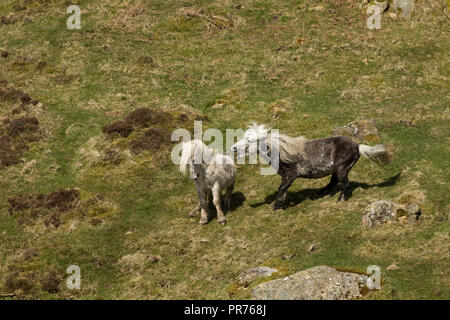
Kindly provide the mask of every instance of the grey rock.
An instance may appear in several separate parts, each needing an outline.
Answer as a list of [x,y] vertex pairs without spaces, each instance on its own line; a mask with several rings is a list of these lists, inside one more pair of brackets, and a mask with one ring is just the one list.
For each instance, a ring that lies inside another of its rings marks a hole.
[[377,1],[375,0],[374,3],[376,5],[380,7],[380,12],[382,13],[387,9],[388,5],[388,1]]
[[361,143],[365,141],[368,142],[378,142],[380,139],[376,125],[375,120],[371,119],[359,118],[349,123],[345,126],[337,127],[332,131],[333,135],[344,136],[350,137],[354,141],[357,143]]
[[393,0],[392,4],[392,8],[398,13],[400,18],[407,19],[409,19],[414,8],[414,0]]
[[409,204],[405,206],[406,212],[411,216],[416,216],[417,220],[421,214],[421,209],[418,205],[413,203],[414,204]]
[[247,285],[252,282],[258,279],[271,276],[273,273],[278,272],[278,270],[273,268],[265,267],[257,267],[248,270],[238,276],[238,280],[240,284],[245,285]]
[[418,217],[414,215],[410,215],[409,217],[408,215],[407,222],[410,224],[416,224],[418,220]]
[[262,283],[254,288],[250,299],[273,300],[350,300],[361,296],[362,289],[367,287],[368,276],[356,273],[339,271],[333,268],[325,266],[318,266],[304,270],[287,277]]
[[386,200],[380,200],[370,204],[366,209],[364,216],[362,218],[362,222],[363,226],[367,227],[371,227],[394,220],[393,221],[397,220],[397,214],[395,209],[395,205],[393,202]]

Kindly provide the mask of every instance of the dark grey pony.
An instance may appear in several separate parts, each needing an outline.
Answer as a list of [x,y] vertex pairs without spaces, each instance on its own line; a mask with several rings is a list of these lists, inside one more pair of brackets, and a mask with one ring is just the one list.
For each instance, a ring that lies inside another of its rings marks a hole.
[[[311,140],[300,137],[295,138],[280,134],[268,134],[268,130],[265,125],[259,125],[252,123],[245,132],[243,138],[231,147],[232,151],[237,151],[238,155],[253,154],[258,152],[270,163],[271,151],[277,149],[279,160],[277,173],[283,177],[273,206],[275,210],[280,209],[286,197],[286,192],[295,179],[300,178],[316,179],[331,175],[331,181],[318,192],[318,196],[323,196],[330,192],[340,182],[342,187],[338,201],[345,201],[348,188],[348,173],[358,160],[361,155],[374,161],[379,164],[389,163],[391,156],[383,145],[377,145],[373,147],[353,142],[350,138],[342,136],[335,136]],[[260,147],[249,147],[256,144]]]

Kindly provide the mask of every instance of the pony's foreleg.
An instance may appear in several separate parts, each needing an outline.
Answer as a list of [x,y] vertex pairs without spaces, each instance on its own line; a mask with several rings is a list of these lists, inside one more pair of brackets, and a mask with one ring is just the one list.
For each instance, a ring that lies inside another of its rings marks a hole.
[[222,225],[226,223],[226,219],[223,212],[221,208],[221,203],[220,194],[221,188],[220,184],[216,182],[212,188],[213,202],[216,208],[217,212],[217,216],[218,222]]
[[316,196],[319,197],[325,196],[327,194],[338,184],[338,180],[337,176],[335,172],[333,172],[332,176],[329,183],[323,188],[318,191]]
[[208,208],[207,199],[207,192],[204,191],[200,186],[196,184],[196,186],[197,192],[199,197],[201,214],[199,222],[200,225],[203,225],[207,223],[208,221],[207,206]]
[[286,197],[286,192],[287,190],[295,179],[295,178],[288,176],[282,176],[282,181],[277,193],[276,200],[272,207],[275,211],[276,210],[280,209]]

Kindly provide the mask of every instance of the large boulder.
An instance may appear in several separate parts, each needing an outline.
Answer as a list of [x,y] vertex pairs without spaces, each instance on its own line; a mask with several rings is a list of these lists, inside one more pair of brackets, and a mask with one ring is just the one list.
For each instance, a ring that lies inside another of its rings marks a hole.
[[420,206],[414,203],[408,204],[398,204],[391,201],[385,200],[380,200],[370,204],[366,209],[364,214],[362,218],[362,225],[365,227],[374,227],[374,226],[399,220],[400,221],[406,221],[409,223],[415,223],[419,218],[422,213]]
[[395,205],[392,201],[384,200],[380,200],[370,204],[366,209],[364,216],[362,218],[362,222],[363,226],[368,227],[372,227],[379,224],[385,223],[389,221],[397,221],[397,214],[395,209]]
[[333,131],[333,135],[350,137],[352,140],[359,144],[363,142],[378,142],[380,139],[376,125],[375,120],[371,119],[359,118],[349,123],[345,126],[340,127],[336,127]]
[[369,276],[363,274],[341,271],[325,266],[317,266],[315,267],[301,271],[287,277],[266,282],[260,284],[254,288],[251,297],[252,299],[263,300],[348,300],[357,298],[369,290],[367,286]]

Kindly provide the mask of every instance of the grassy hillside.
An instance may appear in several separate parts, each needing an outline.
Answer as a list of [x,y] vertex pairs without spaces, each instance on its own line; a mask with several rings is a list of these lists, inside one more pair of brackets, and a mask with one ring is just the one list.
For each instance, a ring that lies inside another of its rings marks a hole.
[[[0,50],[7,51],[0,58],[0,133],[2,137],[0,175],[0,294],[15,293],[13,298],[78,299],[217,299],[248,297],[246,292],[235,292],[232,285],[240,271],[262,265],[280,267],[285,274],[322,264],[352,270],[365,271],[368,265],[380,265],[384,284],[381,290],[368,294],[364,299],[441,299],[450,297],[449,174],[450,31],[448,6],[443,0],[419,0],[410,21],[383,14],[381,30],[367,30],[366,17],[356,0],[301,0],[279,1],[257,0],[202,0],[72,1],[81,7],[81,30],[66,29],[68,1],[5,0],[0,5]],[[358,117],[375,118],[382,142],[395,150],[393,165],[384,170],[369,160],[361,159],[350,173],[352,196],[347,202],[337,203],[338,189],[330,196],[312,201],[312,194],[329,180],[296,180],[288,192],[288,208],[274,213],[269,206],[279,185],[280,176],[259,176],[259,166],[243,165],[238,169],[232,211],[227,214],[227,226],[220,226],[214,218],[209,224],[199,227],[197,218],[186,218],[198,202],[193,183],[170,162],[171,145],[166,136],[175,128],[193,129],[193,119],[204,119],[203,128],[244,128],[253,120],[267,124],[287,134],[317,138],[331,135],[334,127],[344,125]],[[368,203],[382,199],[421,205],[423,213],[418,224],[395,223],[371,229],[362,229],[361,218]],[[108,136],[101,129],[140,108],[149,108],[161,140],[147,140],[138,119],[130,136]],[[81,269],[81,290],[66,290],[67,266],[78,265]],[[10,213],[10,199],[16,199],[17,208]],[[54,193],[61,189],[75,191],[66,194]],[[39,121],[17,122],[25,117]],[[394,263],[399,269],[387,270]],[[315,251],[307,250],[314,243]]]

